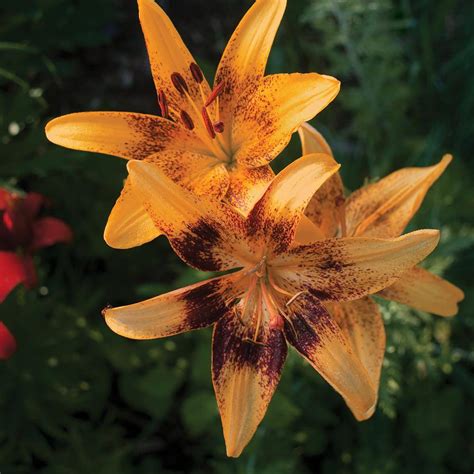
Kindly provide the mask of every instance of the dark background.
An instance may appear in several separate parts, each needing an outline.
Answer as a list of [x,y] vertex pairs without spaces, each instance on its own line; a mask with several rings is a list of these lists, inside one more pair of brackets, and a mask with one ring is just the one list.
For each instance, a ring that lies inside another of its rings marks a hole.
[[[0,184],[45,194],[55,203],[50,212],[72,225],[75,242],[46,249],[35,257],[42,287],[28,292],[19,286],[0,307],[0,317],[17,337],[18,351],[12,359],[0,363],[0,473],[80,474],[227,473],[263,474],[296,473],[470,473],[474,466],[473,413],[474,381],[472,271],[474,264],[473,176],[474,128],[474,9],[471,0],[291,0],[270,59],[268,72],[316,71],[338,77],[342,82],[341,94],[314,122],[333,147],[349,190],[403,166],[435,164],[446,151],[456,155],[453,163],[431,191],[411,228],[441,228],[443,237],[437,252],[427,260],[427,267],[459,285],[467,294],[457,318],[443,319],[384,302],[383,308],[388,338],[377,413],[371,420],[357,424],[339,396],[307,365],[291,353],[280,387],[256,436],[239,460],[227,459],[210,378],[210,329],[158,341],[127,341],[108,330],[99,313],[106,304],[127,304],[205,278],[206,274],[187,268],[171,251],[165,238],[126,252],[109,249],[101,238],[104,226],[126,173],[123,160],[67,150],[48,143],[43,132],[47,119],[73,111],[118,110],[157,113],[158,108],[134,0],[2,0],[0,8]],[[227,39],[251,2],[247,0],[181,0],[162,3],[210,80]],[[296,139],[274,163],[277,170],[300,154],[299,144]]]

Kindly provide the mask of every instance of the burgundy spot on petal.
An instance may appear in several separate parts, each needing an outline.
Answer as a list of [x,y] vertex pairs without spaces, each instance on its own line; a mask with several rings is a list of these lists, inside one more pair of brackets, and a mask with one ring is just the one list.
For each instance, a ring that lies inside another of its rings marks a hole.
[[218,267],[219,263],[214,254],[213,250],[217,247],[222,240],[222,238],[215,226],[201,219],[195,224],[185,233],[179,239],[175,238],[171,240],[171,244],[178,254],[185,260],[197,268],[206,271],[214,271]]
[[217,321],[229,310],[225,303],[222,291],[225,284],[222,280],[217,279],[206,284],[196,287],[185,294],[183,298],[186,305],[186,320],[183,326],[196,328],[201,327],[205,327]]
[[278,382],[287,353],[287,344],[281,331],[273,329],[267,332],[264,344],[257,344],[251,340],[253,327],[244,327],[234,315],[230,314],[220,320],[215,327],[213,350],[213,377],[217,380],[226,364],[232,364],[237,370],[249,366],[265,375],[270,386]]

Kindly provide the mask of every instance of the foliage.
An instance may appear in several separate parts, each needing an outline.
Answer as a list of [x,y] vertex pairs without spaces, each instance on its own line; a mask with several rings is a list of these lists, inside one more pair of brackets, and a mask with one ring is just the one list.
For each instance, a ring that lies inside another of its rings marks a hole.
[[[357,423],[339,398],[308,365],[290,356],[279,389],[255,438],[239,460],[226,459],[210,378],[210,331],[205,330],[164,340],[140,342],[123,339],[106,329],[99,312],[107,304],[125,304],[204,278],[204,274],[185,268],[163,239],[130,251],[112,251],[102,240],[103,225],[119,191],[125,170],[121,160],[69,151],[47,143],[42,129],[48,118],[76,110],[109,109],[155,112],[157,108],[134,3],[124,0],[78,1],[66,0],[6,0],[0,7],[3,20],[0,30],[0,135],[2,142],[0,183],[43,193],[55,203],[51,212],[72,225],[75,243],[47,249],[35,257],[42,286],[30,293],[20,286],[0,308],[0,317],[17,337],[19,349],[14,358],[0,365],[0,472],[9,473],[71,474],[89,472],[105,474],[201,472],[232,473],[328,473],[387,474],[403,472],[457,473],[472,471],[474,378],[472,370],[472,278],[474,233],[472,213],[474,197],[468,192],[473,175],[474,41],[470,31],[474,13],[467,0],[292,0],[269,65],[271,71],[313,70],[334,75],[344,82],[340,97],[314,122],[330,139],[349,190],[402,166],[433,163],[450,150],[456,159],[429,195],[413,227],[442,227],[443,243],[427,264],[463,288],[467,296],[456,319],[446,320],[383,303],[388,339],[378,412],[369,422]],[[165,5],[208,72],[215,67],[219,50],[249,1],[242,5],[235,0],[206,3],[189,0],[189,8]],[[292,142],[277,167],[298,156],[298,144]]]

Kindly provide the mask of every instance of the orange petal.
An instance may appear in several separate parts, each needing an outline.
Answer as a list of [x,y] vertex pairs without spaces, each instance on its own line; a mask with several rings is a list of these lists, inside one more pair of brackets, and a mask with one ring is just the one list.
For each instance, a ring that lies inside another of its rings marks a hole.
[[301,219],[296,230],[294,241],[292,245],[293,246],[312,243],[317,240],[325,239],[325,237],[321,231],[305,214]]
[[272,260],[271,266],[278,271],[279,277],[286,281],[286,286],[310,292],[319,299],[325,301],[344,301],[357,299],[376,292],[392,284],[406,272],[432,252],[439,240],[439,232],[435,230],[419,230],[394,239],[348,238],[321,240],[310,244],[298,246]]
[[263,341],[256,343],[252,341],[253,331],[250,326],[244,327],[234,313],[223,318],[216,324],[213,337],[212,372],[213,383],[221,418],[226,445],[227,455],[233,457],[238,457],[251,439],[264,416],[274,392],[278,384],[287,352],[287,347],[285,339],[281,331],[270,329],[266,333]]
[[280,253],[288,249],[293,242],[298,225],[304,214],[304,210],[315,191],[340,167],[334,162],[333,158],[323,154],[314,154],[302,157],[291,164],[277,175],[263,196],[250,213],[247,222],[250,236],[259,241],[263,245],[270,245],[275,253]]
[[[319,228],[324,236],[329,237],[335,237],[344,217],[344,204],[345,200],[343,184],[339,173],[335,173],[317,191],[308,205],[305,211],[306,216]],[[302,145],[303,155],[314,153],[325,153],[333,156],[332,151],[325,139],[319,132],[308,124],[304,123],[298,131]]]
[[286,7],[286,0],[257,0],[248,11],[237,27],[228,43],[220,61],[216,75],[215,84],[224,83],[225,87],[223,93],[220,97],[220,114],[225,123],[229,125],[226,130],[231,130],[233,112],[237,100],[255,90],[263,76],[272,44]]
[[440,277],[419,267],[414,268],[404,273],[400,279],[377,294],[381,297],[407,305],[419,310],[429,312],[436,315],[448,317],[456,315],[458,311],[458,303],[464,299],[464,295],[463,291],[454,285]]
[[[201,105],[202,101],[199,85],[194,79],[190,67],[195,61],[168,16],[154,0],[138,0],[139,16],[147,48],[153,78],[157,92],[162,91],[164,92],[170,107],[170,114],[174,119],[179,120],[181,108],[185,110],[197,121],[199,118],[184,94],[180,93],[173,84],[170,76],[175,73],[179,73],[186,83],[191,98]],[[205,97],[210,94],[210,88],[205,78],[201,84]]]
[[204,271],[220,271],[244,266],[245,259],[248,254],[248,249],[245,245],[244,224],[242,215],[231,208],[219,202],[200,197],[178,185],[171,180],[154,164],[141,161],[131,161],[128,165],[132,186],[141,195],[142,203],[156,226],[166,235],[177,254],[188,264]]
[[285,333],[288,341],[321,375],[344,399],[356,418],[360,421],[367,419],[374,413],[377,397],[377,393],[363,365],[352,349],[351,344],[344,332],[338,325],[334,319],[316,299],[307,293],[297,298],[289,307],[289,320],[285,320]]
[[134,304],[113,308],[107,308],[103,310],[103,315],[108,326],[116,333],[122,336],[133,339],[152,339],[165,337],[209,326],[221,318],[228,310],[226,303],[226,291],[231,287],[235,278],[234,274],[208,280],[192,285]]
[[226,202],[238,209],[242,214],[247,215],[264,193],[275,176],[272,170],[269,166],[264,166],[256,168],[247,168],[236,166],[229,170],[230,183],[226,198]]
[[340,85],[339,81],[332,77],[313,73],[309,74],[285,74],[271,75],[264,78],[254,96],[250,97],[245,96],[241,97],[241,102],[236,109],[232,131],[232,149],[234,153],[234,159],[245,166],[254,167],[265,165],[275,158],[287,145],[292,135],[302,123],[312,118],[327,106],[336,96],[339,91]]
[[142,204],[141,196],[133,192],[130,179],[126,179],[123,190],[109,216],[107,224],[104,233],[104,239],[109,246],[118,249],[126,249],[136,247],[148,242],[158,237],[161,233],[156,227]]
[[191,191],[199,196],[206,196],[211,197],[217,200],[222,200],[226,194],[229,186],[229,174],[224,164],[219,160],[212,156],[187,152],[177,151],[168,151],[149,156],[146,160],[158,166],[164,174],[176,183]]
[[71,114],[59,117],[49,122],[46,127],[46,136],[51,142],[71,149],[108,154],[127,159],[144,159],[154,153],[165,150],[187,150],[199,153],[208,153],[206,146],[192,133],[175,123],[156,116],[125,112],[85,112]]
[[441,161],[436,165],[428,167],[410,168],[405,168],[395,172],[375,183],[362,188],[353,193],[347,200],[346,205],[347,229],[349,235],[360,235],[384,238],[397,236],[401,234],[410,220],[419,208],[428,190],[444,171],[452,159],[452,155],[444,155]]
[[331,148],[328,143],[320,132],[313,127],[308,123],[302,123],[298,130],[299,137],[301,142],[302,150],[303,155],[313,153],[324,153],[334,157],[334,155]]
[[383,320],[378,306],[369,296],[358,300],[348,302],[329,304],[328,308],[330,312],[350,343],[354,353],[359,359],[367,371],[372,385],[377,393],[379,385],[381,369],[384,357],[386,340]]

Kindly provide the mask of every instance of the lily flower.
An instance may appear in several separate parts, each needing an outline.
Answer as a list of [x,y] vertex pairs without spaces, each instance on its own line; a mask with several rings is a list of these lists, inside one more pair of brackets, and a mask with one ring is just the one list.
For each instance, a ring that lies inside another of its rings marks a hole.
[[[49,141],[68,148],[114,155],[125,159],[144,160],[155,164],[174,181],[200,195],[211,195],[220,200],[224,199],[246,213],[260,197],[274,175],[268,164],[281,152],[301,123],[315,116],[334,99],[340,88],[340,82],[332,77],[313,73],[264,75],[269,52],[286,6],[286,0],[257,0],[244,17],[233,34],[221,58],[212,89],[168,17],[153,0],[138,0],[139,16],[146,43],[161,116],[124,112],[89,112],[66,115],[53,120],[45,127]],[[135,196],[128,178],[124,188],[111,213],[104,234],[105,241],[114,248],[130,248],[150,241],[164,231],[156,227]]]
[[431,252],[438,243],[439,233],[434,230],[421,230],[393,239],[351,237],[309,241],[295,246],[298,227],[304,216],[304,211],[313,194],[339,167],[329,155],[312,154],[295,161],[275,177],[263,195],[245,216],[224,202],[217,202],[191,192],[176,184],[157,167],[145,161],[130,161],[128,167],[130,179],[155,225],[164,232],[175,252],[189,265],[205,271],[235,271],[131,305],[104,309],[103,314],[109,327],[120,335],[134,339],[161,338],[213,325],[212,378],[221,418],[228,456],[238,457],[250,440],[264,416],[278,383],[287,354],[287,343],[291,344],[343,398],[359,421],[372,416],[377,396],[376,389],[345,333],[325,306],[326,302],[338,302],[358,299],[387,287]]
[[11,357],[16,350],[16,341],[14,337],[4,323],[0,320],[0,360],[5,360]]
[[57,218],[45,216],[39,216],[40,211],[45,202],[45,197],[37,193],[29,193],[23,196],[0,187],[0,304],[18,284],[23,283],[26,288],[32,288],[37,285],[37,277],[33,259],[33,255],[37,250],[61,242],[69,242],[72,238],[72,231],[64,222]]
[[[397,171],[374,183],[357,190],[345,198],[343,184],[339,173],[335,173],[314,195],[306,210],[306,215],[315,226],[312,237],[319,236],[330,238],[337,235],[346,237],[393,238],[402,234],[404,230],[421,205],[426,194],[431,186],[441,175],[452,160],[452,155],[445,155],[436,166],[405,168]],[[371,375],[374,385],[378,387],[381,368],[385,350],[385,332],[382,318],[377,304],[369,296],[358,300],[336,304],[326,305],[341,326],[345,329],[347,337],[352,341],[353,348],[358,354]],[[446,317],[453,316],[458,312],[458,304],[464,297],[462,290],[444,279],[420,267],[416,266],[407,271],[391,285],[376,293],[378,296],[404,304],[419,310]],[[322,135],[308,124],[303,124],[299,130],[303,154],[323,152],[332,155],[331,149]],[[306,224],[308,234],[311,239],[311,231]]]

